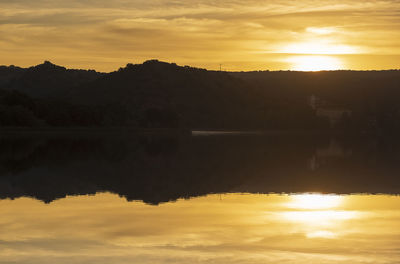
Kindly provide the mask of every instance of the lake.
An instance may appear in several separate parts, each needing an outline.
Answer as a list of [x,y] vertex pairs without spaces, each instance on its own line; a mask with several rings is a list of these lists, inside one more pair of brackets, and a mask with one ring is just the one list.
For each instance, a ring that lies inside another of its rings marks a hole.
[[400,143],[395,139],[360,136],[352,137],[319,135],[267,135],[260,133],[224,133],[218,132],[187,135],[153,135],[99,134],[79,135],[27,133],[0,135],[0,263],[235,263],[398,263],[400,258],[400,180]]

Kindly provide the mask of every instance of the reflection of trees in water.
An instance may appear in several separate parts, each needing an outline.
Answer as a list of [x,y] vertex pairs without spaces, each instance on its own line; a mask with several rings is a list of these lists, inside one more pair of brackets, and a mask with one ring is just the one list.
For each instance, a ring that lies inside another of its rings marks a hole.
[[304,192],[317,191],[342,193],[355,192],[379,192],[398,193],[399,185],[396,180],[399,170],[397,165],[399,154],[396,142],[369,140],[358,138],[337,138],[331,141],[328,137],[302,136],[246,136],[179,137],[169,136],[135,136],[129,137],[95,136],[9,137],[0,139],[0,196],[4,198],[14,198],[22,196],[32,196],[47,202],[69,195],[90,194],[102,191],[108,191],[120,194],[130,200],[143,200],[149,203],[157,203],[176,199],[221,192]]

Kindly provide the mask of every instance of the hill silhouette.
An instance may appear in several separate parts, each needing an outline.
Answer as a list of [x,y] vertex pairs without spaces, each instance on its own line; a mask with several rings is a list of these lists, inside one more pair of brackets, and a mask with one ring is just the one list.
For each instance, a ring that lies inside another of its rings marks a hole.
[[0,78],[3,79],[3,83],[2,87],[9,90],[16,90],[32,97],[65,99],[65,98],[71,90],[83,84],[84,83],[92,81],[104,74],[91,70],[71,70],[64,67],[58,66],[48,61],[43,62],[45,63],[25,69],[14,67],[3,67],[3,71],[0,70]]
[[118,104],[123,106],[131,113],[135,114],[139,124],[149,127],[156,127],[171,124],[179,120],[179,124],[186,127],[213,128],[226,128],[257,127],[252,121],[252,117],[257,115],[257,106],[261,106],[263,102],[256,92],[244,82],[224,72],[217,72],[188,67],[182,67],[172,64],[152,60],[139,65],[128,64],[127,66],[100,78],[75,91],[72,97],[75,102],[83,104]]
[[[107,127],[112,126],[156,128],[224,129],[257,129],[261,130],[276,129],[297,129],[356,131],[372,131],[376,133],[391,133],[400,129],[400,71],[370,71],[366,72],[346,71],[318,72],[229,72],[211,71],[153,60],[138,64],[130,64],[112,73],[99,73],[95,71],[71,70],[48,62],[26,69],[13,66],[0,66],[0,126],[57,126],[62,127],[77,126]],[[310,104],[310,99],[314,99],[314,104]]]

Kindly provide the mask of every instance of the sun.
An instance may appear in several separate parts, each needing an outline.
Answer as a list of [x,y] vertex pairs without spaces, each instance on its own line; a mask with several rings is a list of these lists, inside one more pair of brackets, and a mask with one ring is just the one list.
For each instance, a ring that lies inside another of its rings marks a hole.
[[318,40],[310,42],[305,42],[295,43],[285,46],[281,51],[282,53],[297,54],[303,54],[325,55],[354,54],[358,52],[354,47],[346,45],[339,44],[335,44],[328,41]]
[[334,70],[339,70],[344,68],[344,64],[339,58],[332,56],[323,56],[309,55],[307,56],[294,56],[290,57],[286,60],[290,65],[290,69],[296,71],[313,71]]
[[[286,58],[285,62],[290,64],[289,69],[297,71],[311,71],[334,70],[344,69],[345,66],[341,55],[358,54],[361,50],[357,47],[356,47],[339,43],[333,39],[329,38],[322,38],[313,36],[306,41],[291,43],[279,49],[279,52],[291,56]],[[314,35],[328,35],[333,31],[328,28],[308,28],[306,32],[310,32]]]

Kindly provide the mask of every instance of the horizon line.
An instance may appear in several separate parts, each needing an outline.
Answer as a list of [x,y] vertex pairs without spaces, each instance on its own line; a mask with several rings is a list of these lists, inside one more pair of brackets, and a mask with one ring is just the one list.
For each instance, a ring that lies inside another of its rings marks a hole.
[[187,65],[180,65],[174,62],[170,62],[157,59],[149,59],[145,60],[141,63],[134,63],[130,62],[125,64],[125,66],[121,66],[115,70],[109,71],[100,71],[93,68],[76,68],[72,67],[70,68],[62,65],[56,64],[50,61],[45,59],[42,63],[25,67],[23,66],[18,66],[13,64],[7,65],[0,65],[0,67],[8,67],[6,68],[13,67],[23,69],[28,69],[43,65],[47,63],[51,64],[55,66],[64,68],[67,70],[74,70],[93,71],[106,74],[116,72],[127,67],[130,65],[143,65],[149,62],[155,62],[168,64],[173,65],[184,68],[186,67],[201,70],[205,70],[211,72],[239,73],[265,72],[282,72],[305,73],[332,72],[343,72],[347,71],[356,72],[381,72],[396,71],[400,71],[400,68],[384,69],[370,69],[366,70],[350,69],[344,69],[346,68],[341,69],[323,70],[314,70],[306,71],[286,69],[274,70],[267,69],[251,70],[218,70],[198,67]]

